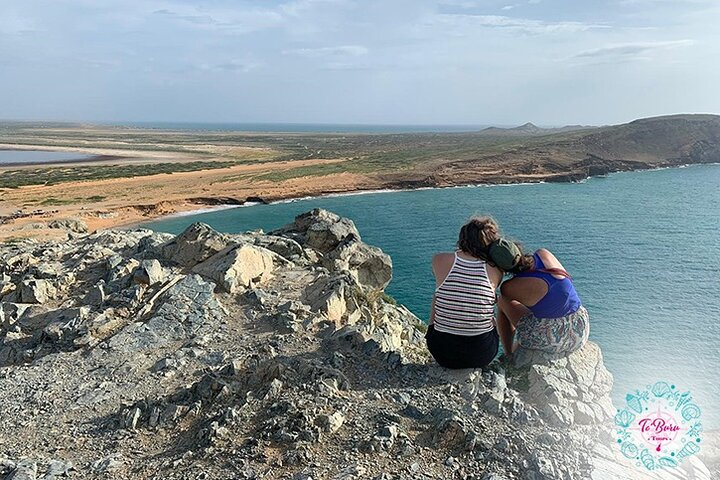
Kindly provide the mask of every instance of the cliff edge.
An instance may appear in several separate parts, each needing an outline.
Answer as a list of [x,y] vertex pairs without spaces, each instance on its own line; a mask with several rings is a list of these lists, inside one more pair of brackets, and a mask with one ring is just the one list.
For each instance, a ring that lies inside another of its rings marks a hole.
[[615,412],[610,397],[612,377],[604,366],[600,348],[593,343],[566,357],[554,358],[528,351],[520,352],[512,365],[495,363],[484,371],[447,371],[435,365],[425,349],[422,322],[383,292],[392,277],[392,260],[380,250],[364,243],[352,221],[320,209],[298,216],[292,224],[271,233],[222,234],[203,224],[194,224],[177,236],[142,230],[70,234],[70,241],[59,243],[21,242],[0,246],[0,477],[14,480],[75,478],[252,479],[468,479],[711,478],[702,463],[687,464],[688,477],[645,476],[616,457],[608,424]]

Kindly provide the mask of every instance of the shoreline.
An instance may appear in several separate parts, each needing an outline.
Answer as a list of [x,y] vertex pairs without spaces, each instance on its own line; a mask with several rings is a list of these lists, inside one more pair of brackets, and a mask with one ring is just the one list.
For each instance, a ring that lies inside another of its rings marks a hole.
[[[94,184],[85,182],[63,183],[48,187],[40,185],[5,191],[15,192],[16,200],[6,200],[0,206],[0,241],[13,241],[31,238],[38,240],[59,239],[67,236],[66,230],[48,227],[53,220],[78,219],[83,221],[90,232],[114,228],[126,230],[148,228],[148,224],[168,218],[197,215],[224,209],[255,206],[261,204],[289,203],[311,199],[435,189],[535,185],[546,183],[585,183],[588,179],[635,171],[648,171],[704,165],[720,165],[720,162],[677,163],[670,162],[659,166],[640,164],[633,168],[617,163],[605,171],[571,170],[561,173],[530,175],[517,172],[489,176],[485,182],[477,182],[478,178],[458,176],[390,179],[341,173],[330,176],[300,177],[279,183],[263,183],[233,186],[220,182],[213,188],[218,170],[176,173],[169,177],[158,175],[100,181]],[[249,167],[236,167],[238,174],[263,170],[265,166]],[[145,190],[144,198],[138,196],[133,203],[125,203],[130,193]],[[98,201],[82,201],[79,197],[89,195],[95,191],[100,193]],[[42,195],[53,202],[40,203],[32,200]],[[273,164],[276,169],[284,168],[285,164]],[[197,188],[204,183],[207,188]]]
[[[611,173],[685,167],[691,164],[715,164],[720,157],[720,115],[671,115],[643,119],[598,129],[537,135],[530,132],[499,129],[490,136],[471,134],[355,135],[332,136],[318,132],[293,135],[268,134],[262,135],[157,131],[150,129],[121,129],[102,126],[65,124],[12,126],[1,134],[0,149],[72,153],[68,156],[94,156],[75,160],[54,160],[50,152],[48,162],[0,166],[5,181],[0,204],[0,240],[58,238],[68,233],[49,228],[52,220],[82,219],[89,231],[141,225],[170,216],[185,216],[237,206],[300,201],[306,199],[432,189],[586,182],[590,178],[607,176]],[[203,162],[176,169],[173,164]],[[124,168],[106,172],[114,162]]]
[[648,172],[704,166],[720,166],[720,161],[710,163],[699,163],[665,166],[645,169],[623,170],[597,175],[589,175],[582,180],[563,182],[550,182],[541,180],[533,182],[482,183],[441,186],[433,186],[372,189],[361,189],[344,192],[333,192],[295,197],[291,197],[259,202],[246,202],[242,204],[223,204],[195,209],[183,210],[167,214],[160,214],[139,222],[134,222],[127,224],[119,224],[114,226],[126,229],[141,228],[146,224],[167,219],[190,216],[237,208],[247,208],[262,205],[270,205],[291,203],[315,199],[330,198],[388,193],[398,193],[429,190],[435,190],[465,188],[476,188],[507,187],[542,185],[550,183],[585,184],[589,179],[608,178],[613,175],[629,173]]
[[[544,180],[536,182],[498,183],[468,184],[463,184],[432,187],[409,187],[374,189],[361,189],[343,192],[334,192],[284,198],[259,202],[246,202],[242,204],[223,204],[188,210],[179,210],[175,212],[166,214],[160,214],[156,216],[148,215],[149,219],[138,222],[118,224],[114,226],[129,229],[134,227],[141,228],[146,224],[167,219],[197,215],[238,208],[248,208],[257,206],[283,204],[316,199],[355,196],[388,193],[399,193],[419,191],[465,188],[525,186],[547,184]],[[558,183],[584,183],[584,181],[576,182],[555,182]],[[130,206],[122,208],[135,208],[135,206]]]

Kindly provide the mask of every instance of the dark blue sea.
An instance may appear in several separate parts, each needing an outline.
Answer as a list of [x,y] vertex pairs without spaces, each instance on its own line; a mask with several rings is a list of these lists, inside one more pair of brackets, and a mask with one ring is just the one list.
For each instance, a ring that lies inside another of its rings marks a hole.
[[626,394],[658,380],[667,380],[692,391],[703,409],[706,422],[720,428],[717,393],[720,382],[720,165],[615,174],[581,183],[467,187],[315,198],[280,204],[254,206],[161,220],[148,224],[151,228],[176,234],[195,221],[203,221],[224,232],[238,232],[260,228],[267,231],[290,222],[295,215],[319,206],[353,219],[366,242],[378,246],[393,257],[394,279],[386,291],[426,320],[434,285],[429,262],[435,252],[453,250],[460,225],[472,214],[490,214],[497,219],[505,233],[523,242],[530,249],[546,247],[556,254],[571,274],[592,319],[591,339],[601,345],[606,364],[615,377],[615,401],[619,403]]

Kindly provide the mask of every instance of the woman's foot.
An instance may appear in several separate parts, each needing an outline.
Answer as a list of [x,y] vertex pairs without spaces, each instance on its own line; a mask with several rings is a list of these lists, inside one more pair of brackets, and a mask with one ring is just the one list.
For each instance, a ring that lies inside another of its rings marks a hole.
[[498,361],[501,365],[505,366],[511,364],[513,359],[513,355],[514,354],[505,352],[498,357]]

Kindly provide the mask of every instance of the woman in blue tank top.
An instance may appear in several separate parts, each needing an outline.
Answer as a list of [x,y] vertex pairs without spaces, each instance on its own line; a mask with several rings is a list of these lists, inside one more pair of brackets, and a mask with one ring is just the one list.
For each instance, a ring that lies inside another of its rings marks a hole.
[[[514,265],[507,271],[514,274],[513,278],[504,282],[501,287],[501,296],[498,302],[500,312],[497,321],[497,327],[505,352],[513,352],[518,345],[524,348],[541,350],[553,353],[569,353],[580,348],[586,343],[589,333],[589,317],[574,287],[572,280],[556,257],[547,249],[539,249],[532,255],[520,255]],[[513,336],[517,343],[513,346]]]

